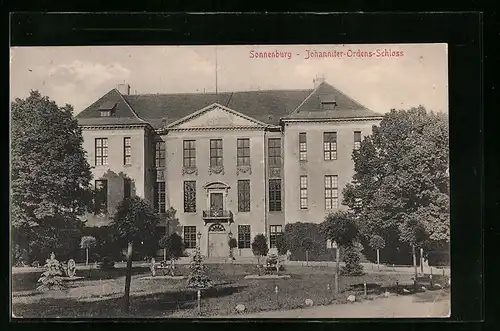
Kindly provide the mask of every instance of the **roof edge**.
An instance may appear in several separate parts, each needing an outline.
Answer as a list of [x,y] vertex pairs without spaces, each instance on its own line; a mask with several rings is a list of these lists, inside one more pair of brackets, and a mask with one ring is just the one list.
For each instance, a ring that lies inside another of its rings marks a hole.
[[118,94],[130,110],[134,115],[135,117],[141,121],[149,124],[149,123],[140,117],[138,115],[126,99],[122,94],[122,93],[119,92],[117,88],[112,89]]

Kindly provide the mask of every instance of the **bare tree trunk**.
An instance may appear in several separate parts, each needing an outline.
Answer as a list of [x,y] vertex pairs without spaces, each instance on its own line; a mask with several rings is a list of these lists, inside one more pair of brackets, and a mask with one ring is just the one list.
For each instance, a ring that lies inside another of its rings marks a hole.
[[89,249],[87,246],[86,251],[86,265],[88,265],[89,259]]
[[131,273],[132,265],[132,261],[133,243],[129,241],[128,245],[127,254],[127,258],[126,277],[125,284],[124,305],[124,312],[127,313],[129,312],[130,298]]
[[414,287],[416,291],[417,278],[418,272],[416,256],[416,250],[415,245],[412,245],[413,264],[414,266]]
[[164,261],[168,260],[167,259],[167,250],[165,247],[163,250],[164,259],[163,257]]
[[337,295],[340,291],[339,290],[339,282],[340,256],[340,247],[337,243],[336,254],[336,261],[335,280],[335,292]]
[[377,249],[377,268],[379,272],[380,270],[380,257],[379,253],[380,253],[379,249]]

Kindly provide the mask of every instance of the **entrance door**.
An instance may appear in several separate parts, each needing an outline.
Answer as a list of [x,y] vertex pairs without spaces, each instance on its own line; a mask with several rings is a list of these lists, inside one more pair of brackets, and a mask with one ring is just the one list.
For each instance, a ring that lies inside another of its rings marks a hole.
[[210,226],[208,234],[208,241],[209,249],[208,253],[209,257],[229,257],[229,248],[227,240],[227,234],[225,229],[222,224],[214,224]]
[[221,214],[221,213],[223,210],[223,193],[211,193],[210,198],[210,204],[211,212],[216,212]]

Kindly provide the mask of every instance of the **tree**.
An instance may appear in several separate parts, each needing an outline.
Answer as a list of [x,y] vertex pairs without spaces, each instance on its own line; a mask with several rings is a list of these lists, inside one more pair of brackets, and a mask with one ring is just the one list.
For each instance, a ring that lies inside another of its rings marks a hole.
[[203,262],[203,257],[199,247],[197,247],[192,259],[190,266],[190,271],[187,282],[187,287],[199,290],[205,289],[209,288],[213,286],[213,282],[209,278],[206,272],[206,267]]
[[[63,107],[59,107],[47,97],[43,97],[38,91],[32,91],[26,99],[17,98],[11,105],[11,218],[12,226],[18,233],[18,239],[29,237],[36,237],[37,233],[49,232],[51,226],[46,223],[65,221],[76,226],[75,218],[90,209],[92,200],[92,192],[89,185],[91,178],[90,166],[87,162],[82,144],[83,138],[77,122],[72,115],[73,107],[67,104]],[[27,246],[30,241],[16,242],[28,254],[32,254]]]
[[320,225],[328,239],[332,240],[341,246],[350,246],[354,244],[354,240],[358,237],[358,228],[356,223],[352,216],[348,212],[342,211],[331,213],[326,216],[324,222]]
[[83,236],[81,239],[80,247],[86,251],[86,265],[88,265],[89,259],[89,249],[95,247],[96,245],[96,238],[92,236]]
[[168,237],[166,236],[162,237],[159,242],[159,246],[164,249],[164,260],[171,258],[176,259],[180,257],[184,254],[184,243],[182,237],[177,234],[178,233],[174,233]]
[[129,298],[131,278],[132,261],[133,247],[134,243],[151,240],[153,239],[156,227],[160,222],[161,218],[149,204],[138,196],[134,196],[123,200],[118,206],[112,220],[112,225],[115,229],[120,239],[127,243],[127,264],[125,288],[124,301],[124,309],[127,314],[129,310]]
[[385,239],[378,235],[374,235],[368,240],[370,240],[369,243],[370,247],[371,247],[377,251],[377,266],[379,270],[380,268],[380,250],[384,248],[385,246]]
[[384,116],[379,126],[374,126],[371,134],[363,140],[359,150],[353,150],[354,174],[352,183],[347,185],[343,192],[344,199],[343,203],[349,206],[359,220],[361,234],[368,237],[374,233],[381,234],[384,238],[395,232],[400,242],[411,245],[415,253],[415,247],[425,245],[427,241],[449,241],[450,235],[449,210],[449,178],[448,174],[449,144],[448,121],[447,114],[428,112],[422,107],[405,110],[393,110]]
[[56,289],[57,290],[61,290],[65,288],[62,282],[62,278],[63,274],[62,267],[59,261],[55,258],[55,254],[51,252],[49,259],[46,260],[45,268],[48,270],[44,271],[38,281],[40,284],[36,289],[40,291]]
[[260,266],[260,257],[262,256],[266,256],[269,250],[268,248],[267,241],[266,237],[262,234],[257,234],[254,238],[254,239],[251,245],[253,254],[258,257],[258,263]]
[[[342,272],[346,275],[359,275],[363,267],[360,264],[360,258],[355,246],[358,235],[358,228],[355,220],[350,213],[343,211],[332,213],[326,216],[325,220],[321,225],[322,228],[328,239],[337,243],[337,250],[344,250],[344,260],[346,264]],[[337,272],[339,269],[339,265],[337,260]]]

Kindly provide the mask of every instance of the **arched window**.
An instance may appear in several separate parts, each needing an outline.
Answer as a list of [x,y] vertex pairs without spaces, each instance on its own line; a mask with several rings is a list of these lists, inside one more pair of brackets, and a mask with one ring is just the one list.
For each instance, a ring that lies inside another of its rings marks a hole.
[[225,232],[225,230],[224,226],[218,223],[214,224],[212,224],[209,228],[209,232]]

